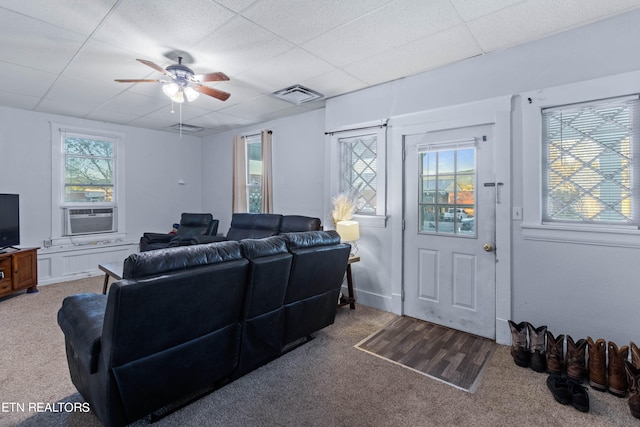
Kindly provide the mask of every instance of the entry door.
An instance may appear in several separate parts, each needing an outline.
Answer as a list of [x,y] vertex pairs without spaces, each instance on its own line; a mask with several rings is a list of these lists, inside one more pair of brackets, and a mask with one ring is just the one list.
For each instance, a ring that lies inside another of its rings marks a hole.
[[495,338],[495,202],[500,190],[500,184],[493,182],[493,146],[491,125],[486,125],[404,136],[405,170],[404,290],[404,311],[406,315],[488,338]]

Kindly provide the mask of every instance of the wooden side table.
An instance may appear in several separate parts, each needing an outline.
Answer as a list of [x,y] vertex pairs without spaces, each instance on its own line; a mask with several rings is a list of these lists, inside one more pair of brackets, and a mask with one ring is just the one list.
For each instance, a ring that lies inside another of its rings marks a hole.
[[106,273],[105,275],[102,294],[106,294],[109,278],[112,277],[116,280],[120,280],[122,278],[123,266],[123,262],[112,262],[110,263],[98,264],[99,269]]
[[352,273],[351,264],[355,263],[360,261],[360,256],[350,256],[348,262],[346,272],[347,277],[348,293],[348,297],[342,296],[339,305],[341,306],[349,304],[351,310],[355,309],[355,297],[353,283],[353,277]]

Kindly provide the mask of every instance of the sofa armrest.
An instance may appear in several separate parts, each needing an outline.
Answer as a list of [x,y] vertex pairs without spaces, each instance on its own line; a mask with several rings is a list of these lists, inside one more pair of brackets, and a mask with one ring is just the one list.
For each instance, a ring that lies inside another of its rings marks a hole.
[[68,296],[63,301],[62,306],[58,312],[58,323],[65,336],[65,341],[70,344],[78,358],[90,374],[97,372],[98,361],[101,345],[101,337],[107,300],[107,295],[87,293]]

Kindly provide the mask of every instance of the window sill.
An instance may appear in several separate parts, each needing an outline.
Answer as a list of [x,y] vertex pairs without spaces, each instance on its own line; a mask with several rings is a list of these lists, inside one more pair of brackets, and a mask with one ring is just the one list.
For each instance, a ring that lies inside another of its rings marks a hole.
[[640,230],[633,228],[610,228],[589,226],[589,227],[552,224],[521,224],[523,238],[526,240],[593,245],[600,246],[640,248]]
[[386,228],[387,216],[383,215],[357,215],[357,214],[353,216],[353,220],[358,221],[361,226],[367,227],[382,228]]

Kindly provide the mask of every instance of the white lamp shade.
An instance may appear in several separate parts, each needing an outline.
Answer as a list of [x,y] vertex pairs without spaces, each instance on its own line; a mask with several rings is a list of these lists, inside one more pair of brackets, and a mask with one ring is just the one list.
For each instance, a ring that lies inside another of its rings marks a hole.
[[184,102],[183,92],[179,86],[175,83],[170,83],[163,86],[163,92],[170,98],[175,102],[180,103]]
[[342,241],[348,242],[352,242],[357,240],[360,238],[359,225],[358,221],[340,221],[336,223],[336,230],[340,236]]
[[195,100],[199,97],[199,93],[191,87],[186,87],[184,90],[184,94],[189,102],[191,102]]

